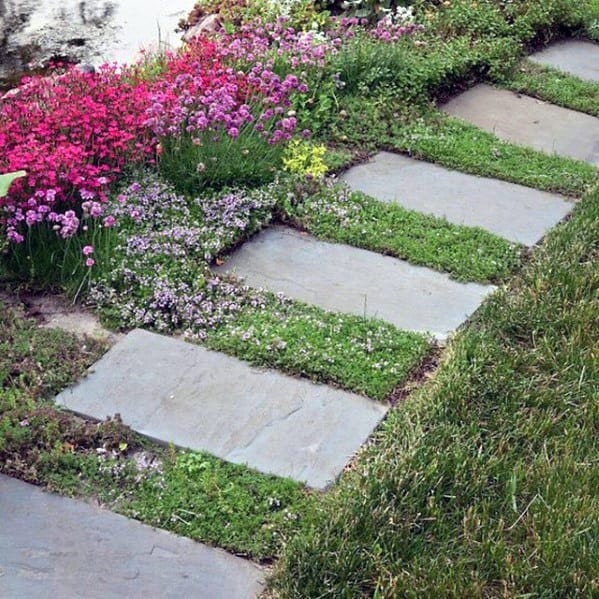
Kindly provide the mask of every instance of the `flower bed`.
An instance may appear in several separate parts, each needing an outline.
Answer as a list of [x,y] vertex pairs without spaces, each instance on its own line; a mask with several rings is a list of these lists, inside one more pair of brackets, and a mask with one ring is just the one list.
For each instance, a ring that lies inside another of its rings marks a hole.
[[[182,192],[196,195],[209,188],[217,189],[230,185],[256,185],[268,182],[282,165],[285,145],[297,134],[298,122],[308,123],[307,113],[320,97],[323,110],[329,110],[334,89],[341,84],[330,68],[330,60],[347,41],[365,33],[373,39],[394,42],[417,28],[403,18],[387,16],[371,29],[363,18],[330,19],[322,12],[319,32],[292,27],[284,16],[267,23],[257,17],[233,30],[226,28],[217,33],[193,39],[180,51],[158,59],[150,58],[128,69],[109,64],[90,74],[73,69],[48,77],[29,78],[16,92],[0,99],[0,173],[26,169],[28,176],[14,185],[7,197],[0,199],[0,226],[10,242],[22,243],[31,228],[45,222],[60,238],[69,239],[89,227],[88,216],[106,226],[113,226],[114,220],[100,221],[109,189],[127,166],[158,163],[163,174]],[[93,263],[89,253],[83,257],[88,265]],[[311,133],[304,128],[300,133],[305,137]]]
[[196,38],[181,52],[167,57],[164,72],[153,84],[146,123],[161,144],[161,157],[160,164],[162,171],[181,191],[193,194],[208,188],[221,188],[227,185],[259,184],[273,178],[273,172],[279,166],[282,152],[281,148],[292,136],[298,123],[291,108],[291,96],[307,92],[307,87],[292,73],[281,76],[274,72],[272,61],[255,60],[256,54],[236,50],[233,40]]
[[71,237],[78,231],[84,202],[99,217],[110,184],[127,164],[152,160],[154,150],[150,133],[146,127],[144,113],[148,105],[148,85],[139,79],[124,77],[115,67],[105,66],[95,74],[71,70],[60,76],[30,78],[16,93],[0,100],[0,172],[26,170],[27,177],[16,181],[7,196],[0,201],[0,226],[5,227],[8,238],[14,242],[23,242],[25,230],[22,225],[31,226],[47,220],[63,238]]

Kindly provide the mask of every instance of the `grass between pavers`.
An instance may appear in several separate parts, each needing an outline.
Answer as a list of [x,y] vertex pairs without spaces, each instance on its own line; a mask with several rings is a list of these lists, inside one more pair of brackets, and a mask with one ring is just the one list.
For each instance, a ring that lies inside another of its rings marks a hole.
[[501,140],[493,134],[466,122],[437,111],[431,111],[421,114],[406,114],[400,104],[395,105],[392,98],[382,96],[369,98],[349,97],[344,99],[343,110],[332,126],[330,134],[334,142],[351,147],[367,148],[373,151],[380,149],[403,152],[415,158],[439,164],[445,167],[476,175],[499,179],[546,191],[558,193],[573,197],[580,197],[594,186],[599,179],[597,169],[590,164],[572,159],[548,154]]
[[347,390],[379,400],[385,400],[397,386],[403,384],[431,350],[431,343],[424,335],[400,330],[380,320],[326,311],[298,301],[280,301],[271,294],[265,310],[247,306],[230,322],[209,332],[206,342],[209,347],[234,355],[256,365],[276,368],[284,372],[304,376],[316,381],[331,383]]
[[496,294],[482,307],[475,321],[452,343],[434,380],[389,414],[374,442],[321,505],[313,524],[287,547],[273,584],[284,597],[437,597],[523,596],[546,597],[594,597],[599,591],[599,495],[599,404],[597,400],[599,325],[597,308],[599,215],[599,189],[580,202],[571,219],[551,232],[510,288]]
[[414,264],[426,266],[449,274],[457,280],[485,283],[496,282],[508,276],[519,264],[523,247],[508,241],[480,228],[451,224],[447,220],[409,210],[393,203],[384,203],[360,192],[353,192],[343,185],[334,185],[328,181],[302,197],[301,190],[289,195],[283,205],[284,218],[296,225],[323,239],[347,244],[403,259]]
[[548,66],[541,65],[525,59],[510,77],[500,81],[501,85],[516,92],[527,94],[563,107],[575,110],[599,117],[599,82],[586,81],[578,77]]
[[597,182],[598,174],[596,168],[584,162],[555,155],[544,154],[533,149],[501,141],[496,136],[468,123],[445,115],[437,114],[426,120],[421,120],[404,128],[399,128],[391,141],[392,146],[417,158],[421,158],[469,173],[505,180],[546,191],[579,197]]
[[246,467],[227,463],[206,453],[165,449],[135,434],[116,418],[99,423],[84,420],[57,408],[49,398],[84,374],[85,369],[99,357],[105,348],[99,343],[88,339],[84,341],[62,331],[42,329],[0,303],[0,472],[46,487],[55,492],[81,498],[93,497],[110,509],[152,525],[261,560],[272,558],[309,515],[314,498],[303,486],[292,481],[259,473]]

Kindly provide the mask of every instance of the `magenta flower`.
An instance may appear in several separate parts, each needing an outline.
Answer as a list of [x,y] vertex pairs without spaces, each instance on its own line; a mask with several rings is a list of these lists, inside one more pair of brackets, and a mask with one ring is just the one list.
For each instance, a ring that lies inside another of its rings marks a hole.
[[109,215],[105,217],[103,221],[103,225],[108,228],[109,228],[113,227],[116,221],[115,220],[114,216],[110,215]]

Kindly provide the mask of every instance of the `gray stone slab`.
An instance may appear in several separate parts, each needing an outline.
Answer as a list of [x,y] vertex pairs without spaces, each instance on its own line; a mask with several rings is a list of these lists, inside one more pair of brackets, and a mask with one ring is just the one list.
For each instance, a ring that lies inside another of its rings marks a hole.
[[162,531],[153,529],[138,522],[85,503],[47,493],[34,486],[0,475],[0,597],[7,599],[103,599],[120,597],[131,599],[171,598],[242,599],[256,597],[261,591],[262,571],[250,562],[226,553]]
[[304,481],[312,487],[323,488],[333,481],[385,414],[386,406],[357,395],[274,372],[256,369],[237,359],[186,342],[139,330],[130,333],[91,368],[87,378],[74,387],[66,390],[57,397],[57,402],[70,410],[100,419],[119,412],[125,423],[141,433],[156,439],[197,450],[206,450],[219,457],[237,463],[245,463],[261,471]]
[[342,178],[352,189],[359,190],[384,202],[394,202],[409,209],[445,218],[455,224],[481,227],[509,240],[527,245],[533,245],[553,226],[567,215],[572,208],[572,204],[559,196],[501,181],[469,175],[393,153],[380,152],[369,162],[350,169]]
[[528,146],[549,154],[557,154],[586,161],[599,167],[599,118],[550,104],[506,90],[501,90],[485,84],[479,84],[444,105],[443,110],[453,116],[459,117],[495,134],[504,140]]
[[430,333],[438,338],[444,338],[470,316],[493,287],[470,283],[465,285],[452,280],[446,275],[427,268],[418,267],[395,258],[345,245],[324,242],[290,228],[277,226],[264,231],[240,248],[218,271],[231,273],[244,278],[251,287],[262,287],[331,310],[380,318],[402,329]]
[[552,67],[590,81],[599,81],[599,45],[591,42],[578,40],[569,40],[553,44],[545,49],[528,57],[532,61],[543,65]]

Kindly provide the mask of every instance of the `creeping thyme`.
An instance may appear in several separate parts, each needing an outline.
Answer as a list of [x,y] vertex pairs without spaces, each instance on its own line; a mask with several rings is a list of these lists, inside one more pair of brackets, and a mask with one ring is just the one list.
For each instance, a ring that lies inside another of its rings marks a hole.
[[234,278],[217,276],[210,267],[220,254],[264,227],[297,190],[319,183],[299,178],[282,177],[266,187],[252,190],[228,190],[219,194],[190,199],[174,192],[172,187],[153,176],[146,176],[142,184],[135,184],[115,199],[109,208],[121,224],[118,242],[105,275],[95,280],[89,297],[113,323],[123,328],[144,327],[165,333],[177,333],[192,341],[201,342],[262,366],[271,366],[287,372],[334,384],[383,400],[397,383],[402,381],[428,350],[428,341],[421,335],[403,332],[381,321],[328,312],[262,290],[249,288]]

